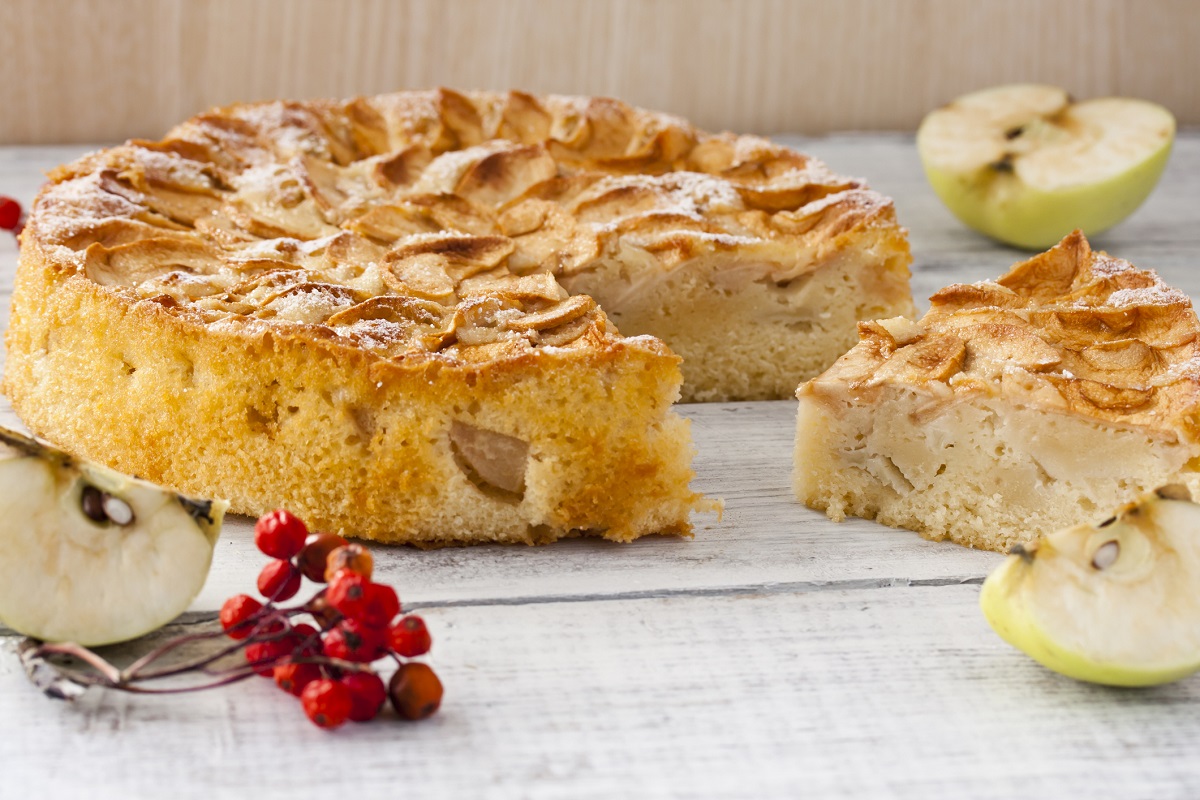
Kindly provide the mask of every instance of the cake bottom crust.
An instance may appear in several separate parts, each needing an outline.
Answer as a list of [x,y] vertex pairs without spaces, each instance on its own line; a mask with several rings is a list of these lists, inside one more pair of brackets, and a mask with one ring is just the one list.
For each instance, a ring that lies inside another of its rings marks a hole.
[[804,393],[800,396],[795,457],[795,488],[798,500],[840,522],[848,514],[919,532],[923,537],[1001,552],[1067,526],[1104,519],[1118,506],[1165,483],[1182,482],[1200,497],[1200,476],[1191,466],[1200,462],[1200,448],[1156,437],[1144,431],[1036,409],[1016,407],[997,397],[972,403],[956,402],[930,409],[929,398],[896,388],[862,406],[836,397]]

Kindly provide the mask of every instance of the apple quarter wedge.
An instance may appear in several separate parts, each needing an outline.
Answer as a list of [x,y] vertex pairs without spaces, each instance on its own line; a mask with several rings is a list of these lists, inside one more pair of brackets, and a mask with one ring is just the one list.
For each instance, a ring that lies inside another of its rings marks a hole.
[[981,590],[980,605],[989,623],[1003,639],[1048,668],[1078,680],[1117,686],[1145,686],[1171,682],[1200,670],[1200,559],[1200,509],[1183,486],[1170,485],[1138,498],[1097,525],[1081,524],[1053,533],[1018,551],[989,575]]
[[192,499],[67,454],[43,442],[0,427],[0,537],[0,620],[22,634],[46,641],[71,641],[88,647],[131,640],[163,626],[185,611],[205,583],[227,505],[226,501]]
[[850,514],[917,531],[924,536],[1002,552],[1108,510],[1164,483],[1184,483],[1200,497],[1200,326],[1188,296],[1165,285],[1154,274],[1092,249],[1078,231],[1050,250],[1015,266],[997,281],[947,287],[931,297],[931,309],[919,322],[898,318],[860,324],[860,342],[826,372],[799,387],[794,489],[800,501],[838,521]]

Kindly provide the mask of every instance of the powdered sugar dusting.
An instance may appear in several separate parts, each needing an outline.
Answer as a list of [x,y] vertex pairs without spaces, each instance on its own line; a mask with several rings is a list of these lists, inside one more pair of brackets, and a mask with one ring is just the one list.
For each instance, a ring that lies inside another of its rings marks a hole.
[[[340,331],[375,346],[428,352],[520,340],[523,347],[559,346],[586,331],[611,331],[592,310],[566,309],[558,319],[503,280],[539,270],[565,275],[564,258],[585,271],[606,258],[620,260],[631,284],[660,279],[700,251],[742,250],[719,262],[755,261],[724,276],[735,284],[767,274],[781,263],[810,263],[813,249],[794,221],[779,214],[812,197],[859,184],[832,174],[824,164],[761,137],[703,134],[678,117],[637,109],[613,99],[585,97],[520,98],[514,107],[526,123],[503,128],[513,141],[494,139],[504,109],[518,98],[490,93],[455,94],[441,91],[390,95],[356,100],[383,120],[382,137],[364,148],[349,139],[350,108],[327,102],[246,104],[209,113],[177,127],[161,145],[123,145],[76,163],[81,179],[64,170],[45,194],[30,230],[49,246],[67,242],[78,251],[94,240],[108,250],[138,244],[139,283],[172,291],[182,306],[240,316],[250,326],[269,326],[271,321],[317,324],[365,300],[431,305],[455,325],[456,337],[443,338],[395,318],[337,322]],[[487,238],[487,269],[477,275],[456,262],[459,240]],[[221,267],[221,281],[203,284],[169,271],[205,258]],[[415,268],[401,277],[393,267],[406,248],[424,248],[418,259],[438,289],[426,291]],[[464,279],[487,285],[491,304],[465,298]],[[840,191],[806,207],[815,214],[851,196]],[[104,226],[89,240],[74,234],[118,217],[139,221]],[[494,155],[542,146],[536,159]],[[206,195],[202,203],[182,203],[180,187]],[[886,200],[864,193],[853,199],[855,209]],[[125,251],[112,268],[130,273],[134,262]],[[390,161],[409,149],[420,156]],[[529,333],[554,329],[553,337]]]
[[307,112],[294,106],[280,102],[245,105],[237,108],[234,114],[259,130],[271,132],[271,144],[277,153],[285,157],[289,157],[305,153],[320,155],[328,155],[327,141],[312,128],[313,122]]
[[368,345],[378,347],[387,347],[397,342],[404,341],[407,337],[407,330],[405,326],[393,321],[381,319],[371,319],[367,320],[358,320],[347,326],[340,326],[334,329],[341,337],[356,338]]
[[475,164],[488,156],[500,151],[516,149],[518,145],[502,140],[493,140],[481,145],[444,153],[433,160],[426,168],[413,188],[414,193],[440,194],[453,192],[464,173]]
[[60,243],[84,231],[90,230],[114,218],[133,218],[145,212],[144,207],[123,196],[106,191],[102,186],[100,174],[95,173],[52,185],[38,201],[33,221],[41,235],[51,243]]
[[[605,208],[610,221],[598,226],[602,230],[612,230],[620,227],[621,221],[648,213],[675,214],[697,220],[705,219],[706,215],[735,212],[745,208],[740,196],[729,182],[706,174],[693,172],[675,172],[656,176],[636,175],[607,177],[596,183],[580,200],[580,204],[596,199],[602,199],[607,195],[619,196],[622,191],[632,189],[644,190],[641,204],[633,205],[623,200]],[[622,215],[620,206],[624,206],[630,210]],[[644,207],[645,203],[652,205],[651,210]]]
[[1120,308],[1142,306],[1177,305],[1182,304],[1192,305],[1190,299],[1185,293],[1167,286],[1160,284],[1149,287],[1122,289],[1113,292],[1107,299],[1107,304]]
[[238,189],[244,192],[258,194],[268,194],[277,189],[281,182],[288,179],[297,180],[286,165],[277,163],[268,163],[262,165],[254,166],[244,170],[234,177],[232,183]]
[[792,212],[798,216],[808,216],[817,214],[840,203],[850,200],[854,202],[856,207],[868,212],[873,211],[888,205],[891,201],[874,191],[861,189],[849,189],[832,193],[804,205]]
[[317,288],[303,290],[290,290],[276,297],[265,307],[275,312],[277,317],[291,321],[310,324],[319,324],[337,311],[354,305],[354,300],[345,295],[323,291]]
[[301,249],[303,243],[299,240],[291,238],[281,237],[277,238],[259,240],[240,246],[230,260],[238,260],[274,259],[287,254]]
[[1101,277],[1114,277],[1128,272],[1141,272],[1129,262],[1100,253],[1093,253],[1093,259],[1090,265],[1091,274]]

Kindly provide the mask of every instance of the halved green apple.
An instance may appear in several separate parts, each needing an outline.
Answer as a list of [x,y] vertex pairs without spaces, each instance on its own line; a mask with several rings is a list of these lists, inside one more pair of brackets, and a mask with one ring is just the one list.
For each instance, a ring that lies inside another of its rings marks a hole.
[[929,181],[945,205],[966,225],[999,241],[1027,249],[1043,250],[1077,228],[1092,236],[1115,225],[1136,210],[1155,187],[1167,163],[1175,132],[1175,120],[1169,111],[1155,103],[1129,98],[1106,98],[1074,103],[1063,88],[1023,84],[997,87],[968,94],[927,115],[917,133],[917,147]]
[[1050,669],[1079,680],[1117,686],[1144,686],[1171,682],[1200,670],[1200,509],[1183,486],[1167,486],[1119,509],[1116,515],[1098,525],[1080,525],[1045,536],[1030,547],[1019,548],[985,580],[979,602],[988,621],[1002,638]]
[[195,500],[71,456],[37,440],[0,427],[0,620],[22,634],[46,641],[72,641],[89,647],[133,639],[169,622],[185,610],[204,585],[227,504],[222,501]]

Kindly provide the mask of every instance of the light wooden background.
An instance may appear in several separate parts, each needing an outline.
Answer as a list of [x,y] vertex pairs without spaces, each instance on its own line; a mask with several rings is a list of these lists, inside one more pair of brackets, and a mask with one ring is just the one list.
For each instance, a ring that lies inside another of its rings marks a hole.
[[340,96],[436,85],[610,95],[688,116],[705,127],[772,133],[867,129],[912,129],[926,110],[971,89],[1002,82],[1033,80],[1061,84],[1081,97],[1116,94],[1146,97],[1169,106],[1183,124],[1200,125],[1200,46],[1200,2],[1193,0],[120,0],[0,0],[0,144],[86,142],[161,135],[171,124],[211,105],[277,97]]

